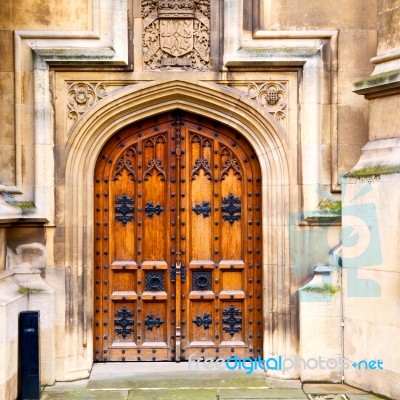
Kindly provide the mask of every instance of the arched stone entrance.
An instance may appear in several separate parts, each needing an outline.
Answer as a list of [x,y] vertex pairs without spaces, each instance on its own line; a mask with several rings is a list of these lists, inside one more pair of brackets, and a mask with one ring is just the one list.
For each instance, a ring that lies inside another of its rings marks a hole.
[[289,159],[287,137],[267,112],[255,103],[218,85],[202,84],[180,81],[142,83],[127,87],[102,100],[79,121],[71,132],[67,144],[67,158],[65,168],[65,238],[66,258],[71,266],[71,285],[67,295],[76,300],[67,312],[69,320],[70,341],[67,346],[70,356],[72,369],[74,363],[81,368],[83,358],[87,361],[86,367],[90,369],[93,358],[93,310],[94,255],[94,194],[93,179],[96,162],[105,143],[117,132],[127,126],[151,116],[178,109],[200,115],[230,127],[248,140],[254,150],[261,168],[262,222],[263,318],[263,356],[267,357],[272,354],[297,354],[297,313],[291,306],[290,267],[288,245],[286,239],[286,218],[289,208],[289,164],[295,164],[296,160]]

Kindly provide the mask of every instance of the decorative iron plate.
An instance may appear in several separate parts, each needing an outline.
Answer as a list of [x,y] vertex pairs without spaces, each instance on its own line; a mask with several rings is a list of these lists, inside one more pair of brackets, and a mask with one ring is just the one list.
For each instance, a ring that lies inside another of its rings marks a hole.
[[237,325],[241,325],[242,322],[241,311],[240,309],[235,309],[234,305],[230,305],[229,309],[224,309],[223,311],[223,315],[227,315],[228,317],[222,319],[223,323],[223,325],[229,325],[223,327],[223,331],[228,333],[233,337],[235,333],[237,333],[241,331],[241,326],[235,326]]
[[154,271],[150,272],[146,272],[145,274],[146,280],[145,290],[150,291],[163,291],[164,289],[164,272],[160,271]]
[[146,317],[145,324],[148,330],[152,331],[153,327],[155,327],[159,328],[164,322],[159,316],[155,318],[153,314],[148,314]]
[[209,217],[211,211],[211,207],[209,202],[204,200],[202,204],[198,204],[198,203],[193,206],[192,211],[194,211],[196,215],[204,214],[203,215],[204,218]]
[[212,275],[211,271],[193,271],[192,276],[192,290],[212,290]]
[[116,333],[121,335],[125,339],[128,334],[133,333],[133,328],[129,328],[129,326],[133,326],[134,324],[134,320],[127,317],[133,317],[134,315],[133,311],[129,310],[124,306],[121,310],[117,310],[115,313],[115,317],[120,317],[120,319],[114,319],[114,324],[115,326],[119,326],[121,328],[115,328]]
[[164,211],[164,208],[160,205],[154,205],[153,202],[149,201],[151,202],[147,202],[145,206],[145,211],[148,217],[152,218],[154,214],[159,215]]
[[236,221],[240,220],[241,216],[241,206],[240,204],[241,202],[239,197],[234,197],[233,193],[229,193],[228,197],[224,197],[222,200],[222,203],[227,205],[221,207],[223,214],[222,216],[223,220],[228,221],[231,225]]
[[204,313],[203,317],[199,316],[195,316],[197,317],[192,321],[197,327],[199,327],[203,325],[204,329],[209,329],[210,326],[212,322],[212,319],[209,313]]
[[129,197],[125,194],[123,196],[116,198],[115,205],[115,219],[120,222],[122,222],[125,227],[126,223],[132,221],[134,217],[134,199]]

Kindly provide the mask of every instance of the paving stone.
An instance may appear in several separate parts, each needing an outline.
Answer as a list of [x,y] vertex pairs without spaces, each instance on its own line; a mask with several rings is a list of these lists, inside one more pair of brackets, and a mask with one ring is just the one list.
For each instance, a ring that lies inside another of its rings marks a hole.
[[83,379],[85,380],[81,380],[70,382],[57,382],[53,385],[44,387],[45,392],[58,391],[62,391],[81,390],[86,389],[89,380],[87,379]]
[[267,387],[265,376],[263,371],[254,371],[252,374],[246,375],[245,371],[231,371],[227,369],[220,370],[216,369],[207,370],[201,366],[190,369],[188,363],[145,363],[142,369],[142,364],[128,364],[124,363],[122,369],[121,363],[113,363],[113,369],[107,364],[95,365],[87,386],[88,389],[102,389],[109,388],[128,389],[151,388],[165,388],[169,389],[186,388],[200,388],[241,387],[245,388],[252,387]]
[[300,380],[287,379],[287,380],[272,378],[266,378],[266,385],[271,388],[288,389],[302,389],[302,384]]
[[215,389],[207,389],[185,390],[142,390],[133,390],[129,392],[128,400],[186,400],[190,399],[197,400],[217,400],[217,394]]
[[372,400],[381,399],[385,399],[385,397],[383,397],[367,393],[362,393],[364,394],[348,394],[347,397],[351,400]]
[[308,383],[303,385],[299,380],[282,380],[274,378],[265,378],[264,371],[255,371],[247,376],[245,371],[216,370],[218,369],[206,370],[203,365],[198,365],[192,369],[188,369],[188,363],[122,363],[111,363],[107,364],[95,364],[89,379],[73,382],[60,382],[50,387],[45,387],[43,391],[42,400],[171,400],[259,400],[263,399],[276,400],[288,399],[293,400],[375,400],[379,397],[349,386],[340,384]]
[[220,400],[254,399],[307,399],[307,397],[302,390],[290,389],[219,389],[217,390]]
[[63,391],[43,392],[40,400],[127,400],[129,391],[119,391],[109,390],[99,391],[77,390],[72,390],[70,391]]
[[303,390],[307,393],[311,393],[322,394],[326,393],[341,394],[353,393],[354,394],[366,394],[362,390],[343,384],[336,384],[316,383],[308,383],[303,385]]
[[147,379],[113,379],[98,381],[89,381],[87,388],[90,389],[105,389],[109,388],[120,389],[158,388],[179,389],[177,388],[187,389],[202,388],[207,387],[211,388],[234,387],[240,387],[244,388],[251,387],[262,387],[267,388],[265,381],[250,381],[245,378],[229,379],[216,378],[200,379],[193,378],[191,379],[183,379],[179,376],[174,378],[166,379],[159,378]]
[[324,393],[326,394],[309,394],[307,395],[309,400],[349,400],[349,398],[344,394],[328,393]]
[[[309,400],[372,400],[381,399],[381,397],[368,393],[362,391],[358,389],[353,388],[346,385],[341,385],[341,389],[342,393],[332,393],[327,390],[334,390],[338,388],[330,388],[326,387],[325,390],[318,393],[307,394]],[[317,390],[316,388],[312,390]],[[307,392],[307,389],[304,390]]]

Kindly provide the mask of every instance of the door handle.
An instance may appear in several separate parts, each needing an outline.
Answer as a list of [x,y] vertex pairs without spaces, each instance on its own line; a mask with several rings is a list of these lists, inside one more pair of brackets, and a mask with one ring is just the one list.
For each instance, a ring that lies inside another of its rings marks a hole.
[[175,283],[176,279],[176,269],[175,265],[172,265],[170,269],[170,277],[171,283]]
[[181,282],[184,283],[186,282],[186,267],[187,266],[183,265],[181,267]]
[[181,283],[185,283],[187,274],[186,266],[179,263],[178,263],[175,265],[171,266],[170,271],[170,277],[171,283],[175,283],[176,281],[176,276],[179,275],[181,276]]

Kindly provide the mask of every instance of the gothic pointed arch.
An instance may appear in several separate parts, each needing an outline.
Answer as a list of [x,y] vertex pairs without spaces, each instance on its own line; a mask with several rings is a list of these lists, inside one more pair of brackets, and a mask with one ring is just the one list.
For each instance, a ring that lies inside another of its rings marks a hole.
[[[71,296],[77,295],[82,288],[87,293],[93,293],[94,256],[92,231],[94,226],[93,178],[96,161],[105,143],[122,128],[151,116],[179,109],[205,117],[232,128],[247,139],[253,148],[261,168],[262,196],[265,200],[262,205],[264,245],[262,265],[264,271],[263,278],[264,341],[263,355],[276,354],[296,354],[297,340],[293,312],[290,308],[290,277],[290,267],[289,253],[285,239],[286,219],[289,210],[290,176],[289,171],[293,162],[288,155],[289,144],[285,132],[262,107],[219,85],[206,83],[197,84],[178,80],[178,81],[141,83],[128,86],[109,97],[102,99],[78,121],[71,131],[67,143],[67,157],[65,165],[58,166],[65,182],[65,237],[66,261],[70,266],[75,280],[81,282],[72,288]],[[85,320],[81,341],[91,349],[93,305],[91,297],[82,296],[82,303],[71,313],[71,325],[80,326],[81,314]],[[240,174],[233,162],[229,167],[229,172]],[[92,351],[86,353],[88,365],[92,362]],[[277,297],[276,293],[284,293],[282,298]],[[84,273],[79,272],[84,265]]]

